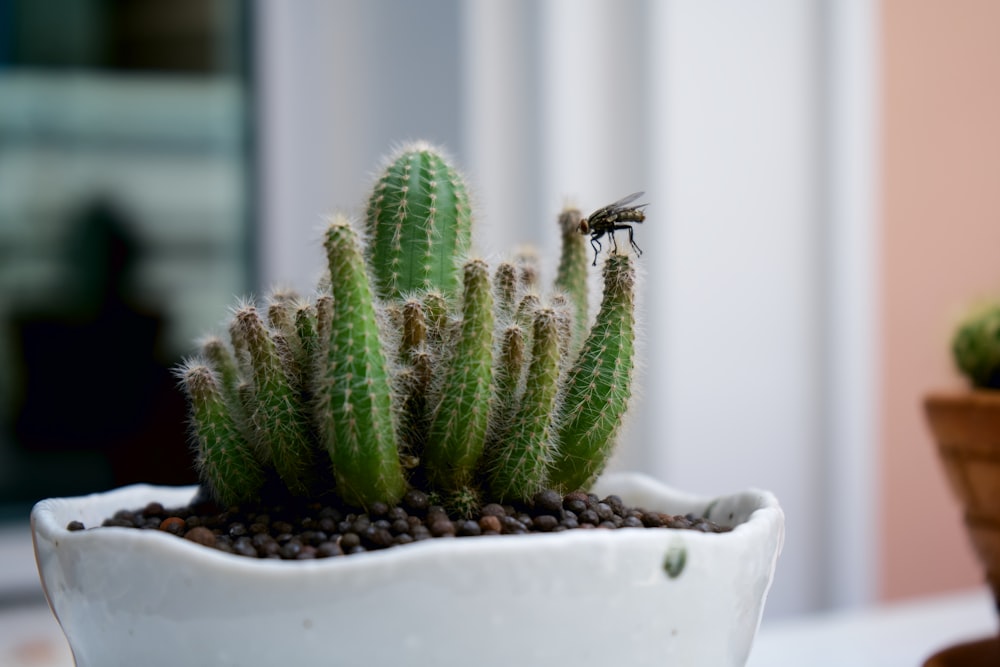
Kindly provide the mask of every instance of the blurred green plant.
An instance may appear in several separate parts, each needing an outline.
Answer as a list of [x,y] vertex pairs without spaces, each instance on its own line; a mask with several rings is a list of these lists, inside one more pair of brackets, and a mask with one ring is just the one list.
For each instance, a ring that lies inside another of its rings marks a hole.
[[955,363],[962,374],[977,388],[1000,389],[1000,303],[993,303],[979,308],[968,315],[960,322],[952,340],[952,352]]

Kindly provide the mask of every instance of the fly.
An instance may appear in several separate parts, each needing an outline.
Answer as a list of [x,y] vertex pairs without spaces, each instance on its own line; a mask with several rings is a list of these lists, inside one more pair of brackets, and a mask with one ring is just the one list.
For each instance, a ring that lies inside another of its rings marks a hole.
[[590,216],[582,219],[579,225],[580,233],[585,235],[590,233],[590,243],[595,252],[594,260],[591,266],[596,266],[597,258],[602,248],[599,239],[608,233],[612,243],[612,251],[617,253],[617,246],[614,235],[615,231],[627,230],[630,244],[640,256],[643,252],[634,241],[632,224],[642,223],[645,219],[643,209],[648,204],[629,205],[645,193],[641,191],[629,195],[613,203],[594,211]]

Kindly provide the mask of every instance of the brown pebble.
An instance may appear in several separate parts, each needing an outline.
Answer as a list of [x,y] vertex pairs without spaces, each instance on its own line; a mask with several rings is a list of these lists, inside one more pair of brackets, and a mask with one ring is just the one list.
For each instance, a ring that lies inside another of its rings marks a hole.
[[184,538],[206,546],[215,546],[216,538],[213,532],[209,529],[202,526],[198,526],[186,532]]
[[480,518],[479,525],[482,531],[493,531],[500,532],[502,527],[500,519],[494,515],[487,515]]
[[501,517],[506,515],[506,512],[503,506],[497,503],[489,503],[482,507],[481,514],[484,516]]
[[162,515],[165,511],[163,505],[158,502],[151,502],[143,509],[142,513],[147,517],[152,516]]
[[179,534],[185,529],[185,521],[179,517],[171,516],[160,522],[159,529],[174,534]]
[[551,515],[538,515],[533,520],[533,524],[536,529],[545,532],[552,531],[559,523],[557,518]]
[[447,535],[454,535],[455,531],[455,528],[451,520],[446,519],[436,519],[430,526],[430,532],[435,537],[441,537]]

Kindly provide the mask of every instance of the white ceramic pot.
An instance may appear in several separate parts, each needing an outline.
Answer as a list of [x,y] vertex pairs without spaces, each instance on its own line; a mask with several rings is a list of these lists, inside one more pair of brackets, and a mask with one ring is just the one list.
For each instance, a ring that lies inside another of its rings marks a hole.
[[138,509],[155,500],[169,508],[187,504],[196,489],[137,485],[86,497],[49,499],[36,504],[31,519],[38,567],[48,600],[68,639],[79,667],[123,665],[178,667],[233,665],[424,665],[503,666],[670,665],[706,667],[744,665],[755,635],[783,540],[783,513],[772,494],[755,490],[715,499],[695,498],[672,490],[643,475],[615,474],[600,481],[596,494],[618,493],[628,505],[677,514],[695,513],[736,528],[722,535],[669,529],[572,530],[559,533],[430,540],[362,555],[301,562],[268,561],[227,554],[157,531],[116,528],[70,532],[65,527],[73,519],[95,527],[119,509]]

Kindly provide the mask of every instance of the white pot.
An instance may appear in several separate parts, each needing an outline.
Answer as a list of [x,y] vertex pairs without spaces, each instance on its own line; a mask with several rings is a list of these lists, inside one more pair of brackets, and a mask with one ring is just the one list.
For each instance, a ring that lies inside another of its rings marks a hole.
[[783,539],[784,516],[773,494],[755,490],[711,500],[680,494],[641,474],[609,474],[594,491],[601,496],[616,492],[629,505],[678,515],[692,512],[736,529],[722,534],[666,529],[572,530],[560,533],[430,540],[367,554],[302,562],[267,561],[227,554],[157,531],[116,528],[70,532],[65,527],[73,519],[95,527],[119,509],[140,509],[153,500],[171,508],[187,504],[196,489],[137,485],[86,497],[48,499],[36,504],[31,517],[37,563],[48,600],[71,645],[78,667],[121,665],[179,667],[234,665],[450,665],[501,666],[670,665],[706,667],[744,665],[757,629]]

